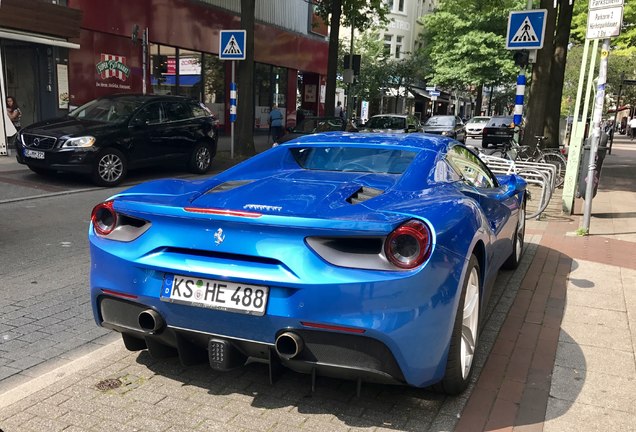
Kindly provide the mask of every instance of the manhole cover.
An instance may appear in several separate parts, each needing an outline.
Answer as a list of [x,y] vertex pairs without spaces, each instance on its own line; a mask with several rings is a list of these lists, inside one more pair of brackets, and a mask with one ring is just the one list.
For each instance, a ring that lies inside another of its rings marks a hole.
[[121,380],[114,378],[116,379],[106,379],[101,381],[96,384],[97,389],[104,391],[113,389],[121,387],[123,384]]

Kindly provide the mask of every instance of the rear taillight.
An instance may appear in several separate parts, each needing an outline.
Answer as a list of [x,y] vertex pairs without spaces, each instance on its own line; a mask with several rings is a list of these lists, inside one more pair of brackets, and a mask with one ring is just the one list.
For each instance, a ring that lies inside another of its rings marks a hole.
[[430,255],[432,248],[432,236],[429,227],[423,222],[416,220],[410,220],[400,226],[390,233],[385,242],[384,249],[385,254],[389,262],[399,268],[404,269],[412,269],[421,265]]
[[117,225],[117,214],[113,207],[113,201],[106,201],[95,206],[92,211],[91,218],[96,233],[103,235],[108,235],[114,230]]

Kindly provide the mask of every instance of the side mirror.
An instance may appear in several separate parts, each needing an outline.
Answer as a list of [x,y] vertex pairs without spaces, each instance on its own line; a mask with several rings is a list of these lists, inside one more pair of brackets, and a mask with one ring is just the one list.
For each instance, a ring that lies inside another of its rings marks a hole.
[[508,198],[513,196],[518,193],[519,193],[525,189],[526,183],[520,176],[513,174],[509,175],[497,176],[498,181],[503,190],[502,194],[504,198]]

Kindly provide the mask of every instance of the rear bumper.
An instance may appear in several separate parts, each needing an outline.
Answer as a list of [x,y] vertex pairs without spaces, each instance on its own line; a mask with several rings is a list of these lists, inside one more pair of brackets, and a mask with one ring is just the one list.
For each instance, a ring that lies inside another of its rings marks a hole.
[[[137,318],[139,314],[149,309],[147,305],[109,296],[100,296],[97,301],[102,326],[121,333],[127,348],[134,351],[147,348],[152,356],[158,358],[176,355],[185,366],[192,365],[206,361],[215,369],[227,370],[244,365],[248,358],[268,363],[275,362],[298,372],[316,374],[344,379],[361,379],[368,382],[388,384],[405,384],[404,376],[388,347],[378,340],[365,336],[299,328],[282,328],[279,333],[291,331],[300,337],[303,342],[303,348],[292,360],[279,357],[274,344],[238,338],[222,334],[217,334],[166,325],[155,331],[147,331],[141,328]],[[222,364],[216,361],[220,356],[223,360]]]

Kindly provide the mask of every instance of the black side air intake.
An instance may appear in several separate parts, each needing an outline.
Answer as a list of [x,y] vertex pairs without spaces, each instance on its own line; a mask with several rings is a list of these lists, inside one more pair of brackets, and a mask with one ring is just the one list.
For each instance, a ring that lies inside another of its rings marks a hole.
[[207,194],[228,191],[250,183],[255,180],[236,180],[234,181],[228,181],[221,184],[211,189],[206,192]]

